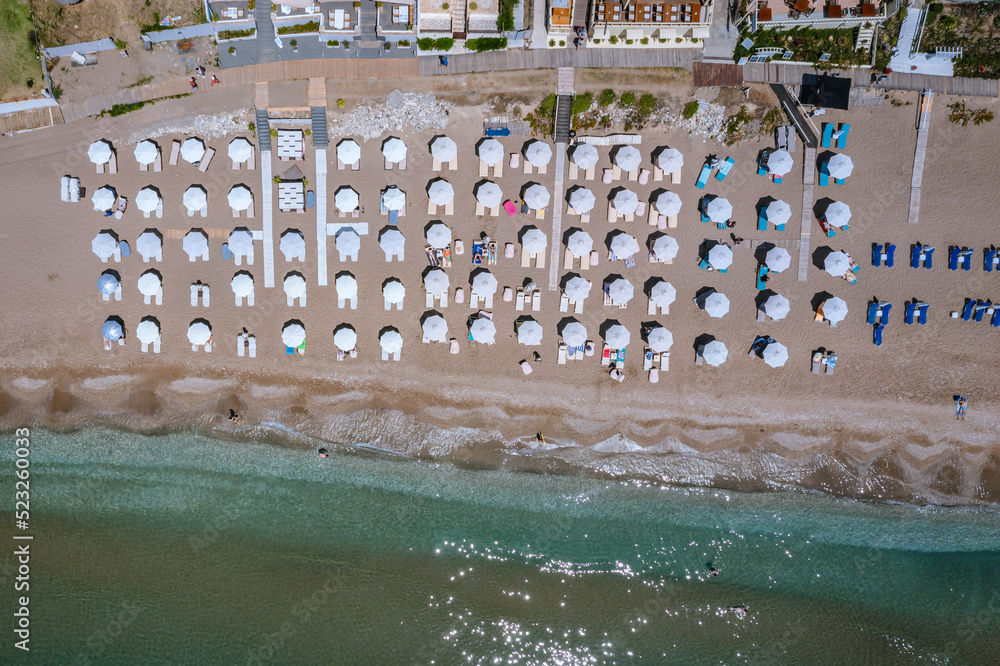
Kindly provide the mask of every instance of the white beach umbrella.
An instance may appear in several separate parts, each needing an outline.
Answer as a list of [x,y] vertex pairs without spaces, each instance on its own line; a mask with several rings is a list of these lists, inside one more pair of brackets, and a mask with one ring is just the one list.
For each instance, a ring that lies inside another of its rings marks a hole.
[[359,195],[354,189],[344,186],[337,190],[335,197],[335,204],[337,209],[344,213],[351,213],[359,207]]
[[597,150],[593,145],[582,143],[576,145],[571,152],[570,158],[572,162],[582,169],[589,169],[595,167],[599,159],[599,155]]
[[668,148],[661,151],[657,158],[657,164],[660,169],[667,173],[672,173],[680,170],[684,163],[683,156],[677,149],[672,148]]
[[471,283],[471,291],[475,294],[483,298],[488,297],[496,293],[498,286],[498,281],[488,270],[484,270],[476,274]]
[[589,233],[581,230],[577,230],[571,234],[567,240],[567,247],[575,257],[585,257],[593,250],[593,240]]
[[248,229],[235,229],[230,235],[228,242],[229,249],[235,256],[246,256],[253,250],[253,235]]
[[533,255],[543,253],[547,245],[547,236],[539,229],[532,227],[525,231],[522,235],[521,242],[524,250]]
[[357,345],[358,338],[355,329],[348,325],[343,325],[336,330],[334,334],[334,344],[340,351],[348,352],[352,351]]
[[237,137],[232,140],[228,147],[228,155],[231,160],[238,163],[246,162],[251,157],[253,148],[249,140],[243,137]]
[[767,221],[775,225],[781,225],[787,223],[791,216],[791,209],[789,205],[782,200],[777,200],[769,203],[765,210],[765,217]]
[[443,249],[451,243],[452,239],[452,234],[450,228],[442,222],[436,222],[429,227],[426,232],[426,238],[431,247],[437,249]]
[[454,200],[454,190],[451,184],[445,180],[441,179],[436,179],[429,185],[427,193],[429,198],[435,205],[442,206],[446,205]]
[[158,152],[157,146],[152,141],[144,140],[138,143],[134,151],[134,155],[138,163],[144,165],[152,164],[156,159]]
[[525,191],[524,196],[524,200],[530,210],[539,210],[547,207],[550,201],[550,195],[547,189],[543,186],[539,184],[531,184]]
[[104,232],[99,232],[92,241],[92,250],[100,259],[106,259],[112,256],[118,247],[118,241],[110,233]]
[[397,229],[387,229],[381,233],[379,241],[380,246],[385,253],[391,256],[400,254],[404,251],[405,239],[402,233]]
[[547,144],[538,140],[534,140],[528,144],[524,152],[525,159],[531,164],[536,167],[541,167],[546,165],[551,161],[552,155],[552,148]]
[[636,254],[639,250],[639,246],[637,240],[632,236],[623,232],[620,232],[614,236],[610,244],[611,251],[619,258],[624,258]]
[[251,275],[245,272],[239,272],[234,275],[231,281],[231,287],[235,295],[241,298],[249,296],[254,290],[254,281]]
[[470,335],[473,340],[480,343],[491,344],[495,342],[496,329],[495,325],[491,320],[484,317],[479,317],[474,320],[470,326]]
[[563,326],[561,334],[565,343],[569,346],[574,347],[581,347],[586,344],[587,336],[587,328],[581,323],[574,320]]
[[102,273],[97,280],[97,287],[100,293],[107,295],[115,293],[121,285],[119,281],[112,273]]
[[829,160],[828,167],[828,175],[836,179],[843,179],[851,175],[854,167],[852,160],[847,154],[836,154]]
[[637,195],[629,189],[621,188],[615,194],[612,200],[615,208],[618,212],[625,215],[634,213],[638,206],[639,201]]
[[790,172],[793,166],[793,158],[786,150],[777,150],[769,155],[767,161],[767,168],[770,173],[779,176],[783,176]]
[[339,298],[352,299],[358,295],[358,283],[355,277],[350,274],[344,274],[337,277],[335,283],[337,293]]
[[192,185],[184,192],[183,201],[184,206],[189,210],[200,210],[207,205],[207,192],[200,186],[196,185]]
[[783,344],[776,342],[770,342],[765,348],[763,352],[763,360],[770,366],[775,368],[783,366],[788,361],[788,353],[787,349]]
[[825,211],[824,217],[827,223],[834,227],[840,228],[848,224],[852,215],[850,207],[845,203],[839,201],[835,201],[828,205]]
[[535,346],[541,344],[541,340],[543,335],[543,330],[541,324],[532,319],[524,319],[518,326],[518,342],[527,346]]
[[230,206],[235,210],[240,211],[247,210],[251,204],[253,199],[251,190],[247,187],[243,185],[237,185],[230,189],[228,196],[228,201]]
[[489,165],[493,165],[499,163],[504,157],[504,147],[498,140],[490,138],[481,142],[477,149],[477,154],[482,161]]
[[156,257],[162,252],[162,241],[158,234],[151,231],[144,231],[138,238],[136,242],[136,251],[146,260]]
[[656,258],[660,261],[669,261],[676,257],[679,251],[679,246],[676,240],[670,236],[664,235],[656,238],[652,244],[651,250]]
[[338,252],[348,255],[353,255],[359,251],[361,242],[359,236],[355,230],[350,228],[345,228],[336,235],[336,248]]
[[595,196],[591,190],[583,187],[576,187],[570,193],[568,199],[569,205],[578,213],[588,213],[594,209],[596,202]]
[[101,139],[91,144],[88,150],[88,156],[92,163],[97,164],[106,164],[111,158],[113,148],[111,143],[105,139]]
[[379,339],[380,345],[383,351],[389,354],[395,354],[401,350],[403,341],[402,337],[398,330],[393,328],[382,332]]
[[837,277],[843,276],[850,268],[850,257],[845,253],[841,251],[837,251],[829,254],[824,261],[824,269],[831,275]]
[[439,136],[433,140],[430,147],[430,151],[433,158],[442,163],[449,162],[457,156],[457,147],[455,142],[447,136]]
[[625,326],[616,323],[608,328],[604,338],[609,347],[613,349],[621,349],[626,347],[630,342],[630,334],[628,330]]
[[405,206],[405,194],[394,185],[387,188],[382,195],[382,204],[387,210],[396,211],[402,210]]
[[617,278],[609,284],[608,289],[609,296],[614,303],[619,304],[624,304],[629,302],[634,296],[634,289],[632,284],[627,280],[623,278]]
[[186,161],[193,164],[200,161],[206,152],[206,148],[203,140],[196,137],[189,137],[183,142],[180,153],[182,158]]
[[828,298],[822,305],[821,309],[824,317],[833,323],[837,323],[843,320],[846,316],[848,309],[846,302],[842,299],[838,297]]
[[160,328],[156,322],[150,319],[144,319],[136,326],[136,338],[143,344],[151,344],[161,337]]
[[791,263],[791,256],[785,248],[775,247],[769,250],[765,257],[765,264],[771,272],[779,273],[789,268]]
[[708,254],[708,261],[712,267],[718,270],[725,270],[731,265],[733,260],[732,249],[726,245],[719,243],[712,247]]
[[423,336],[428,340],[432,342],[445,342],[447,338],[448,328],[446,320],[440,314],[434,314],[429,316],[423,321],[422,328]]
[[286,347],[297,348],[306,340],[306,333],[304,327],[298,323],[286,323],[282,331],[282,342]]
[[337,149],[337,159],[345,165],[353,165],[360,159],[361,153],[360,145],[351,139],[345,139],[338,144]]
[[294,258],[299,257],[305,249],[305,242],[304,237],[300,231],[291,231],[284,234],[281,238],[279,244],[280,251],[284,254],[286,261],[290,261]]
[[189,342],[194,345],[203,345],[208,342],[212,335],[212,331],[209,325],[202,321],[193,321],[189,326],[187,335]]
[[144,187],[137,195],[134,202],[139,209],[144,212],[154,212],[159,205],[161,198],[157,191],[150,187]]
[[681,199],[676,193],[668,191],[663,191],[658,196],[655,202],[655,206],[659,214],[666,216],[670,216],[677,215],[681,207]]
[[406,158],[407,148],[404,142],[400,138],[393,137],[386,140],[382,146],[382,151],[385,158],[391,163],[398,163]]
[[424,285],[427,292],[433,295],[439,295],[444,293],[448,290],[450,283],[449,275],[440,269],[433,269],[427,273],[424,279]]
[[477,185],[475,189],[475,195],[478,202],[486,208],[493,208],[500,205],[502,197],[502,192],[499,186],[492,182],[487,181]]
[[676,291],[672,284],[662,279],[650,289],[650,297],[657,306],[663,308],[669,307],[676,299]]
[[706,362],[715,367],[720,365],[725,362],[728,356],[728,350],[725,344],[717,340],[713,340],[705,345],[702,350],[702,355]]
[[713,318],[721,318],[730,311],[730,300],[723,294],[713,290],[712,292],[702,297],[701,301],[702,309]]
[[574,276],[565,282],[564,292],[569,300],[576,302],[580,302],[585,300],[589,296],[592,286],[591,282],[580,276]]
[[614,163],[624,171],[632,171],[639,168],[642,159],[639,150],[633,146],[627,145],[619,148],[616,152],[614,158]]
[[732,217],[733,207],[727,199],[716,197],[709,202],[705,211],[711,221],[718,223],[727,221]]
[[97,189],[92,197],[93,205],[96,210],[105,211],[109,210],[115,203],[117,199],[117,193],[111,188],[106,186]]
[[405,289],[402,283],[397,280],[392,280],[383,285],[383,298],[392,304],[397,304],[402,302],[405,296]]
[[283,288],[287,296],[293,298],[298,298],[306,291],[306,283],[304,278],[300,274],[292,273],[285,276],[283,283]]
[[790,310],[790,304],[787,298],[779,294],[774,294],[767,299],[763,306],[765,314],[775,320],[780,320],[787,316]]
[[107,319],[102,326],[102,334],[105,339],[112,342],[117,340],[123,336],[123,330],[119,322],[113,319]]
[[139,277],[137,285],[141,294],[145,296],[156,296],[162,287],[162,281],[159,275],[155,272],[151,270],[144,273]]
[[647,334],[647,341],[651,350],[655,353],[659,353],[668,351],[672,345],[673,339],[671,332],[661,326],[656,326]]

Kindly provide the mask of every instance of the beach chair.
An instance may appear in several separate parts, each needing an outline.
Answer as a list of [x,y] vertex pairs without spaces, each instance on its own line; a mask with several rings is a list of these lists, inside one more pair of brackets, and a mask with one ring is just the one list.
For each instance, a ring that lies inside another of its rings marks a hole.
[[922,246],[916,244],[911,251],[911,268],[919,268],[920,266],[922,250]]
[[[918,321],[919,325],[926,325],[927,319],[927,313],[929,309],[929,304],[925,303],[917,303],[918,311]],[[994,315],[994,321],[993,325],[997,326],[996,320],[998,319]]]
[[732,157],[728,157],[720,166],[716,175],[717,180],[724,181],[727,175],[728,175],[735,163],[734,159]]
[[524,310],[525,298],[524,288],[518,288],[516,293],[515,302],[515,310],[520,312]]
[[916,302],[909,302],[906,307],[904,319],[906,325],[914,325],[914,315],[917,310],[917,306]]
[[823,363],[823,353],[818,351],[813,353],[812,358],[812,374],[821,374],[821,371]]
[[758,216],[758,231],[766,231],[767,227],[767,221],[765,217],[762,212]]
[[896,248],[895,244],[890,244],[885,246],[885,252],[881,256],[882,261],[884,261],[886,267],[890,268],[894,266],[894,252]]
[[889,315],[892,305],[887,303],[881,307],[880,318],[880,323],[883,325],[887,325],[889,322]]
[[867,323],[871,325],[875,325],[876,324],[879,312],[879,303],[874,301],[869,307],[867,319]]
[[987,272],[993,272],[994,262],[996,258],[996,249],[989,249],[985,251],[984,266],[984,270]]
[[992,310],[992,304],[989,300],[984,302],[979,302],[974,311],[974,320],[977,322],[982,322],[984,315],[988,310]]
[[707,163],[703,166],[696,185],[700,189],[704,189],[706,185],[712,169],[710,165]]
[[758,290],[763,290],[767,288],[764,278],[769,272],[769,268],[765,265],[760,265],[758,269],[757,274],[756,286]]
[[671,183],[676,185],[681,183],[681,170],[679,169],[670,173],[671,177]]
[[782,176],[776,175],[772,175],[772,179],[775,184],[780,184],[784,181],[783,180]]
[[[1000,309],[997,309],[994,313],[992,318],[991,323],[993,327],[1000,327]],[[925,323],[922,316],[921,324]],[[923,316],[923,310],[922,313]]]
[[566,342],[560,342],[558,347],[557,364],[560,365],[566,365],[568,352]]
[[168,163],[171,166],[176,166],[178,161],[181,144],[179,140],[176,139],[172,141],[171,154]]
[[974,250],[970,248],[966,249],[963,249],[960,256],[960,262],[962,265],[964,271],[968,271],[971,270],[971,260]]
[[540,311],[540,306],[541,292],[536,290],[532,293],[531,300],[531,307],[532,311]]
[[567,295],[564,292],[561,296],[560,301],[559,312],[568,312],[569,308],[569,300]]
[[876,346],[882,346],[882,333],[885,327],[883,324],[879,324],[875,326],[873,334],[873,341]]
[[977,299],[971,299],[966,302],[962,315],[963,321],[970,321],[972,317],[973,312],[978,303]]
[[882,250],[883,246],[881,244],[877,244],[873,246],[872,259],[872,263],[873,267],[880,267],[881,263],[882,254]]
[[928,248],[925,247],[922,253],[922,257],[924,264],[924,268],[928,269],[932,269],[932,261],[933,253],[936,248],[932,247]]
[[959,260],[961,252],[960,248],[954,247],[950,250],[949,259],[949,269],[953,271],[957,271],[959,266]]
[[703,347],[701,347],[696,350],[696,355],[695,366],[704,366],[704,358],[702,353]]
[[848,133],[851,129],[851,125],[842,123],[840,126],[839,133],[840,135],[837,140],[837,148],[841,150],[846,149],[846,141]]
[[828,168],[828,162],[824,162],[820,165],[819,174],[819,186],[828,186],[829,181]]
[[250,155],[247,161],[247,166],[249,170],[254,170],[256,163],[256,150],[253,148],[251,148]]
[[821,145],[822,148],[831,148],[832,136],[834,131],[834,127],[832,123],[824,123]]

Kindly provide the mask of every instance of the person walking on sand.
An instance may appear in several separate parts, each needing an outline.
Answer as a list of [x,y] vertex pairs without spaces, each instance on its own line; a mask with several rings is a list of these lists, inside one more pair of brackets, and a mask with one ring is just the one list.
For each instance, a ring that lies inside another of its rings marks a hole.
[[240,417],[235,411],[235,410],[231,408],[230,411],[229,421],[234,425],[238,425]]
[[217,76],[213,74],[213,76],[210,82],[210,85],[213,86],[218,83],[221,83]]
[[965,419],[967,407],[967,397],[963,396],[959,398],[956,408],[956,420],[960,420],[964,421]]
[[198,91],[198,85],[196,80],[195,77],[191,77],[190,81],[190,85],[193,91]]

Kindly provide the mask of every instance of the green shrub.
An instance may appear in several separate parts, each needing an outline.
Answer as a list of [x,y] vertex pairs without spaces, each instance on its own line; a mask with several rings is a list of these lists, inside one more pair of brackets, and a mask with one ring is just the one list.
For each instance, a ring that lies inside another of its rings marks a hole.
[[434,49],[442,51],[450,51],[454,46],[454,39],[450,37],[443,37],[434,40]]
[[417,43],[418,48],[422,51],[427,51],[433,49],[435,41],[434,39],[425,37],[426,38],[418,38]]
[[411,44],[409,40],[401,40],[398,42],[398,46],[403,47],[409,47]]
[[683,42],[683,39],[679,37],[677,37],[676,39],[675,37],[675,42],[679,44]]
[[247,30],[224,30],[219,32],[219,39],[222,40],[234,39],[238,38],[255,36],[255,29],[249,29]]
[[127,46],[127,42],[125,40],[114,38],[113,40],[116,48],[120,50],[124,50]]
[[601,39],[597,38],[596,38],[592,40],[594,44],[599,44],[601,43]]
[[929,11],[940,14],[944,10],[944,6],[943,2],[935,2],[930,4]]
[[945,15],[940,18],[940,23],[941,27],[947,30],[952,29],[957,25],[958,21],[954,16],[949,15]]
[[618,42],[618,37],[613,35],[608,38],[609,43],[613,44],[617,44]]
[[696,100],[692,100],[685,104],[683,110],[682,115],[684,119],[689,119],[693,117],[698,111],[700,107],[700,103]]
[[139,101],[138,102],[123,104],[115,104],[109,109],[102,110],[98,117],[103,117],[106,115],[112,117],[117,117],[142,108],[148,103],[152,103],[153,102]]
[[309,21],[308,23],[277,27],[277,33],[282,35],[287,34],[298,34],[318,32],[320,26],[317,21]]
[[35,79],[30,77],[26,79],[25,84],[28,89],[33,89],[35,85]]
[[571,113],[574,115],[588,111],[593,101],[593,93],[587,92],[573,97],[571,105]]
[[338,108],[344,108],[346,104],[344,98],[343,100],[342,98],[337,100],[337,104]]
[[691,37],[690,40],[693,43],[698,43],[699,41],[699,39],[695,37]]
[[615,103],[617,97],[614,91],[611,88],[602,90],[599,96],[599,104],[603,107],[605,107]]
[[469,4],[469,9],[473,11],[477,10],[479,8],[478,7],[477,3],[473,2],[472,2],[470,3]]
[[651,114],[655,108],[657,103],[655,96],[649,93],[643,93],[637,103],[641,114],[647,115]]
[[648,37],[644,37],[639,41],[644,45],[648,45],[649,43],[649,39]]
[[548,43],[550,47],[554,47],[555,45],[555,41],[554,39],[550,39]]
[[466,41],[466,48],[472,51],[479,52],[484,52],[504,49],[507,47],[508,41],[506,37],[498,38],[482,38],[470,39]]
[[292,39],[289,43],[293,48],[297,47],[298,42],[297,41],[296,39]]
[[63,94],[63,90],[60,84],[54,84],[52,87],[53,98],[57,101],[60,99]]
[[619,105],[629,107],[635,106],[637,101],[636,94],[631,91],[627,91],[620,96]]
[[250,122],[248,125],[248,130],[251,132],[255,132],[256,128],[256,126],[254,122]]
[[228,53],[231,55],[232,55],[236,53],[236,48],[232,46],[231,45],[228,49]]
[[564,47],[566,44],[565,40],[560,40],[559,42],[559,46],[562,47]]
[[634,44],[634,40],[632,39],[626,39],[626,45],[630,45]]
[[556,100],[556,96],[554,93],[548,95],[539,105],[536,110],[536,112],[539,116],[547,118],[553,118],[555,113]]
[[499,8],[497,22],[497,30],[500,32],[509,32],[514,30],[514,8],[519,4],[520,0],[499,0]]
[[330,47],[338,47],[341,45],[340,44],[339,40],[328,40],[327,42],[327,46]]

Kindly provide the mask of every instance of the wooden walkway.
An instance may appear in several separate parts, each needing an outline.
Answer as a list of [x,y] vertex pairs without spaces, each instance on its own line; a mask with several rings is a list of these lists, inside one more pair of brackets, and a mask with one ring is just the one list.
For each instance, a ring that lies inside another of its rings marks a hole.
[[909,223],[918,223],[923,170],[928,140],[928,134],[934,91],[929,91],[921,96],[921,102],[917,133],[917,138],[911,183],[911,191],[909,213]]
[[563,67],[584,68],[633,68],[676,67],[691,70],[695,60],[700,59],[701,49],[632,49],[594,48],[566,49],[511,50],[448,56],[449,66],[441,66],[436,57],[419,57],[419,74],[425,76],[482,72],[533,69],[547,69]]
[[0,133],[47,127],[64,123],[64,117],[61,109],[58,105],[42,108],[26,109],[12,113],[0,115]]
[[552,232],[550,242],[550,258],[549,291],[558,290],[558,280],[561,262],[562,239],[561,241],[563,208],[565,204],[564,179],[564,173],[567,145],[563,143],[557,143],[555,149],[555,157],[554,180],[552,202]]
[[803,171],[803,198],[800,233],[798,277],[799,282],[807,279],[809,261],[811,228],[816,155],[816,148],[806,146]]
[[271,151],[260,151],[262,184],[262,218],[263,240],[264,282],[265,289],[275,287],[274,272],[273,229],[273,192]]
[[742,84],[744,79],[742,68],[736,64],[693,62],[693,69],[694,87],[705,87],[738,86]]
[[328,285],[327,248],[327,152],[325,148],[314,148],[316,164],[316,213],[318,285],[323,286]]

